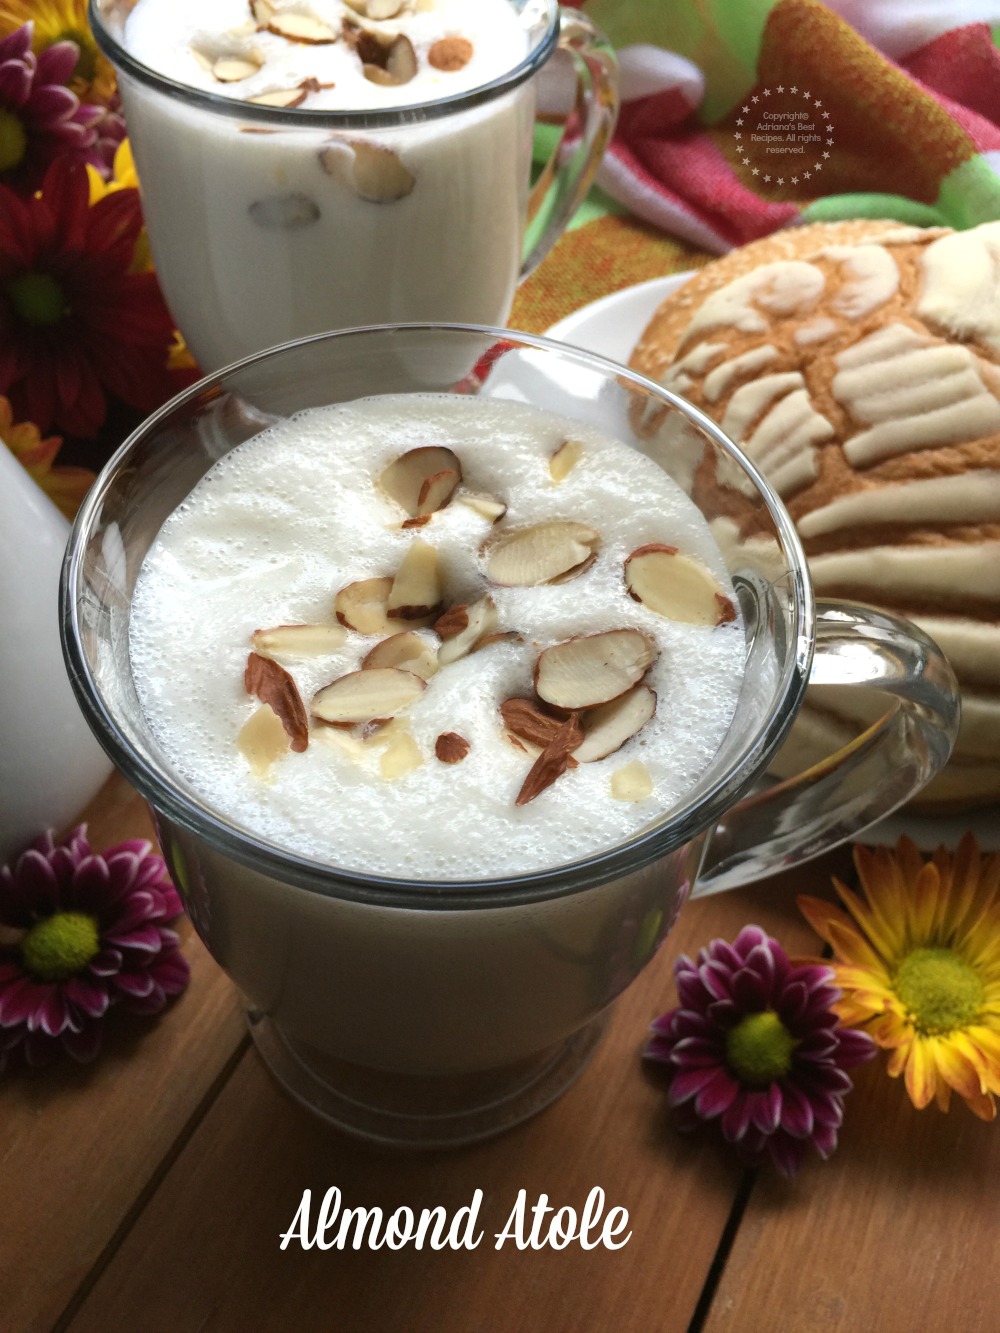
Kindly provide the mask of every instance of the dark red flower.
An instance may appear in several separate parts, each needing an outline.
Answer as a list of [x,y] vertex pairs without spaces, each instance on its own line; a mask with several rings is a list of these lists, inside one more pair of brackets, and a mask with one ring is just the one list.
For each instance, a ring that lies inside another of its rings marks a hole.
[[51,833],[44,835],[11,866],[0,870],[0,1071],[18,1053],[31,1064],[44,1064],[63,1051],[82,1061],[94,1058],[101,1044],[101,1018],[116,1004],[142,1014],[156,1013],[188,984],[189,968],[179,949],[178,935],[164,924],[182,913],[181,904],[161,859],[144,840],[127,841],[99,856],[91,850],[82,825],[57,844]]
[[153,272],[130,272],[142,220],[137,190],[119,189],[90,205],[86,168],[57,160],[47,171],[40,195],[24,199],[0,186],[0,392],[10,400],[16,417],[33,421],[42,432],[54,427],[72,435],[95,435],[105,419],[109,392],[140,411],[151,411],[172,395],[176,387],[166,367],[174,327]]
[[0,182],[25,195],[37,190],[50,164],[57,158],[80,163],[100,160],[93,155],[95,140],[94,123],[102,117],[105,108],[83,105],[66,85],[78,63],[79,49],[71,40],[54,43],[37,56],[31,50],[33,25],[29,22],[0,40]]
[[656,1020],[644,1055],[665,1065],[670,1073],[669,1101],[677,1108],[681,1128],[694,1128],[699,1121],[718,1120],[724,1137],[752,1164],[769,1158],[785,1176],[795,1175],[810,1143],[824,1159],[835,1149],[843,1112],[843,1099],[853,1084],[844,1070],[872,1057],[875,1046],[866,1033],[842,1027],[833,1007],[840,996],[830,969],[820,965],[793,965],[778,942],[756,926],[746,926],[732,944],[718,938],[699,952],[696,962],[682,956],[674,965],[680,1005]]

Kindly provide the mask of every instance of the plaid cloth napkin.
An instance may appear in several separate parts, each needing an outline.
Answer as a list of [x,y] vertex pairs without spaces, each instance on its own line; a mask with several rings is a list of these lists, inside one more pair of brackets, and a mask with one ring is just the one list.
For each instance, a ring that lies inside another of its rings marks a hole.
[[964,228],[1000,215],[1000,0],[717,0],[584,0],[579,4],[610,37],[620,57],[623,102],[617,133],[598,175],[599,190],[573,229],[521,290],[511,323],[538,330],[590,300],[643,279],[697,266],[712,256],[793,223],[866,216]]

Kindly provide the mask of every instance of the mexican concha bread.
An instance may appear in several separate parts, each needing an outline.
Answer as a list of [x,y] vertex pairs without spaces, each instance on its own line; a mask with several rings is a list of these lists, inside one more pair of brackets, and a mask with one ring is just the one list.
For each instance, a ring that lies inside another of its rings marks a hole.
[[[902,614],[924,627],[948,654],[963,689],[963,720],[954,758],[920,798],[925,808],[951,809],[1000,801],[1000,221],[966,231],[908,228],[892,222],[859,221],[797,228],[755,243],[708,265],[658,309],[633,352],[632,367],[682,394],[713,417],[761,468],[781,495],[801,535],[817,594],[865,601]],[[845,742],[870,715],[867,704],[840,690],[807,707],[778,763],[778,772],[797,771]]]

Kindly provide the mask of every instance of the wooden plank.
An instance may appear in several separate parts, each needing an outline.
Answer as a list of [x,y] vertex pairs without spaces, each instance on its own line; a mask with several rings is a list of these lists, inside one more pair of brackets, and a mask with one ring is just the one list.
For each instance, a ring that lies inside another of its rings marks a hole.
[[[119,1013],[108,1024],[105,1049],[93,1065],[84,1067],[68,1062],[40,1071],[18,1070],[3,1080],[0,1210],[5,1238],[0,1254],[0,1325],[20,1333],[51,1328],[122,1223],[187,1122],[244,1039],[245,1029],[234,989],[184,923],[181,932],[193,975],[188,990],[158,1020],[144,1021]],[[99,849],[129,837],[153,837],[145,806],[121,778],[114,777],[83,817],[89,822],[92,845]]]
[[[553,1107],[492,1143],[447,1153],[410,1155],[374,1150],[332,1131],[290,1102],[271,1081],[253,1051],[245,1057],[68,1327],[72,1333],[107,1333],[108,1329],[169,1328],[171,1333],[320,1328],[326,1330],[541,1331],[616,1328],[681,1333],[689,1324],[741,1178],[740,1169],[716,1141],[684,1139],[671,1128],[659,1086],[644,1073],[639,1055],[649,1021],[674,1002],[671,959],[754,919],[799,949],[809,937],[791,902],[796,880],[692,903],[658,958],[618,1003],[609,1034],[582,1079]],[[469,1203],[477,1187],[485,1192],[479,1219],[486,1236],[476,1251],[279,1250],[279,1236],[290,1227],[304,1188],[320,1198],[331,1185],[341,1189],[345,1206],[420,1207],[442,1204],[450,1212]],[[622,1250],[523,1250],[494,1244],[523,1188],[530,1206],[543,1191],[554,1204],[580,1208],[597,1184],[606,1191],[607,1205],[627,1208],[633,1237]]]
[[744,1333],[748,1329],[792,1328],[810,1333],[854,1333],[865,1329],[886,1333],[952,1329],[967,1333],[995,1333],[1000,1324],[1000,1270],[996,1264],[1000,1213],[1000,1133],[956,1103],[946,1116],[932,1106],[919,1113],[908,1103],[902,1083],[887,1078],[881,1059],[857,1072],[856,1088],[847,1101],[845,1125],[837,1152],[828,1163],[810,1162],[793,1183],[761,1172],[706,1323],[706,1333]]

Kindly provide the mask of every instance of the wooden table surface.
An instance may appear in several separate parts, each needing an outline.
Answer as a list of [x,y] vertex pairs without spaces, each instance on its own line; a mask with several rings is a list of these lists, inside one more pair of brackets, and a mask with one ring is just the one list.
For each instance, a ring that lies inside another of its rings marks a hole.
[[[755,920],[795,952],[817,948],[793,903],[797,891],[827,892],[833,860],[742,890],[690,903],[670,940],[616,1007],[608,1034],[583,1076],[553,1107],[497,1140],[462,1150],[411,1155],[374,1150],[332,1130],[290,1101],[273,1082],[248,1041],[238,995],[188,928],[182,929],[193,976],[188,991],[158,1021],[110,1023],[105,1051],[94,1065],[15,1074],[3,1083],[0,1188],[0,1329],[7,1333],[55,1329],[83,1333],[268,1333],[272,1330],[365,1330],[408,1333],[581,1333],[705,1330],[710,1333],[912,1332],[998,1333],[1000,1322],[1000,1126],[984,1125],[958,1103],[949,1115],[913,1109],[880,1060],[858,1071],[838,1151],[827,1164],[814,1155],[794,1182],[738,1167],[715,1136],[684,1138],[671,1125],[661,1090],[638,1056],[649,1020],[673,1004],[673,958]],[[306,1187],[318,1197],[339,1186],[346,1206],[445,1206],[450,1215],[481,1189],[483,1242],[476,1250],[327,1251],[278,1248]],[[630,1241],[621,1249],[523,1250],[493,1244],[521,1191],[580,1209],[595,1185],[629,1214]],[[94,847],[150,832],[143,804],[115,777],[87,813]]]

